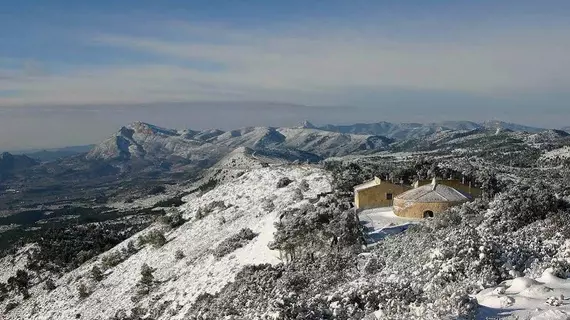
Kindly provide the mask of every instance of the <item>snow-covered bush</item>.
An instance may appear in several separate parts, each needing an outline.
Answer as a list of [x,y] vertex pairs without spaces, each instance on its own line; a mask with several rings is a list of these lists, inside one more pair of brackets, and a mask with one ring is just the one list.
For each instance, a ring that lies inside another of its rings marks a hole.
[[273,201],[269,198],[263,198],[261,202],[261,207],[264,211],[269,212],[273,211],[275,209],[275,205]]
[[119,264],[126,259],[124,257],[119,251],[114,251],[112,252],[107,254],[102,257],[101,260],[102,264],[105,269],[108,269],[113,267]]
[[154,276],[153,274],[155,270],[145,263],[141,267],[140,271],[141,277],[138,282],[137,285],[137,294],[140,296],[148,294],[154,285],[155,283]]
[[287,177],[281,177],[277,183],[276,187],[278,188],[282,188],[286,187],[293,182],[292,180]]
[[195,217],[199,220],[205,217],[216,210],[224,210],[228,208],[224,202],[225,201],[213,201],[202,207],[198,208]]
[[512,185],[505,191],[501,193],[490,202],[489,209],[486,213],[483,228],[488,228],[499,232],[512,231],[529,224],[535,221],[544,219],[549,214],[554,213],[564,206],[563,202],[556,197],[554,191],[548,186],[542,183],[536,183],[534,184],[520,184]]
[[10,301],[10,302],[6,304],[4,312],[5,312],[5,314],[9,313],[11,311],[17,307],[18,307],[18,303],[14,301]]
[[324,254],[334,250],[352,248],[357,245],[361,235],[357,219],[353,211],[348,209],[333,196],[329,196],[315,205],[307,204],[299,208],[290,209],[281,214],[281,218],[275,225],[274,241],[270,245],[271,249],[280,251],[286,260],[291,261],[308,256],[313,256],[317,254]]
[[94,280],[98,282],[102,280],[103,280],[104,276],[103,273],[100,268],[96,265],[94,265],[91,270],[91,278]]
[[5,283],[1,283],[0,281],[0,303],[4,301],[8,296],[8,292],[9,292],[7,285]]
[[8,287],[12,289],[13,291],[18,293],[22,295],[23,299],[26,299],[30,297],[29,291],[30,283],[31,279],[29,273],[24,270],[20,269],[16,271],[16,275],[11,277],[7,281]]
[[246,245],[258,235],[248,228],[243,228],[236,234],[229,237],[223,241],[214,249],[213,254],[216,257],[220,258],[226,255],[231,253],[237,249],[242,247]]
[[88,297],[91,293],[91,292],[84,283],[80,283],[77,287],[78,295],[80,299],[84,299]]
[[140,246],[144,246],[146,244],[150,244],[155,248],[159,248],[163,246],[166,242],[167,241],[165,237],[164,232],[161,231],[156,229],[154,229],[143,235],[139,236],[138,240]]
[[163,215],[157,218],[157,222],[162,225],[166,226],[169,228],[176,228],[180,226],[186,222],[186,220],[182,217],[182,213],[178,211],[176,211],[169,215]]
[[[227,284],[221,291],[214,295],[204,294],[198,297],[189,312],[185,315],[185,319],[260,319],[330,319],[334,312],[327,300],[327,292],[339,284],[344,282],[353,272],[354,260],[338,256],[323,256],[313,261],[307,260],[302,261],[298,260],[295,264],[273,266],[268,264],[252,266],[248,266],[236,275],[235,282]],[[338,316],[334,319],[361,319],[362,312],[359,317]]]
[[[50,278],[49,278],[45,281],[44,285],[44,289],[47,291],[51,291],[55,289],[56,287],[55,282]],[[0,291],[0,296],[1,294],[1,289]],[[1,298],[0,300],[1,302]]]
[[176,250],[175,254],[175,258],[176,260],[180,260],[184,258],[185,256],[182,250],[178,249],[179,250]]

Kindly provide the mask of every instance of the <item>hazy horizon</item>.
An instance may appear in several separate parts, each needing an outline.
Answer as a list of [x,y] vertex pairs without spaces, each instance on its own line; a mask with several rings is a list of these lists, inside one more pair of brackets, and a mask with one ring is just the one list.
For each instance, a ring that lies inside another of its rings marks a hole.
[[[436,123],[446,121],[468,121],[479,122],[496,120],[549,129],[557,129],[567,126],[564,122],[556,122],[560,117],[552,119],[552,126],[548,122],[526,121],[516,116],[516,112],[497,115],[493,112],[493,108],[479,108],[464,118],[459,115],[452,116],[443,106],[429,108],[426,113],[419,113],[411,115],[400,115],[383,111],[377,108],[353,107],[310,107],[299,105],[279,103],[244,102],[236,103],[176,103],[156,105],[141,105],[61,107],[20,107],[0,109],[0,151],[18,151],[95,144],[112,135],[121,127],[136,121],[140,121],[167,128],[200,130],[215,129],[228,130],[251,126],[266,126],[285,127],[300,126],[304,120],[317,125],[333,124],[338,125],[347,125],[359,123],[375,123],[383,121],[397,123]],[[13,132],[20,132],[17,139],[13,136]]]
[[539,1],[407,1],[340,0],[320,1],[243,1],[213,0],[209,1],[143,0],[135,2],[103,0],[94,2],[46,1],[12,1],[0,14],[0,96],[0,149],[60,146],[98,142],[126,123],[141,120],[167,127],[230,128],[251,125],[294,125],[305,118],[318,123],[391,122],[435,122],[445,120],[499,120],[537,126],[558,128],[569,125],[570,109],[570,1]]

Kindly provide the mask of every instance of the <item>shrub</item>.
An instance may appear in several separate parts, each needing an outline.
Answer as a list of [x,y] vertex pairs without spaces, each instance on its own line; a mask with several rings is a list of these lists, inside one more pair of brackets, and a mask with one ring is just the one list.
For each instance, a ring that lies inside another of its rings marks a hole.
[[56,287],[55,283],[54,282],[51,278],[49,278],[45,281],[44,286],[45,290],[49,291],[53,291]]
[[200,185],[198,189],[203,193],[205,193],[209,191],[214,189],[217,185],[218,183],[218,181],[214,179],[210,179],[205,183],[201,185]]
[[87,287],[84,283],[80,283],[77,288],[78,294],[81,299],[84,299],[88,297],[91,293]]
[[258,235],[251,230],[252,229],[246,228],[242,229],[236,234],[228,238],[221,242],[218,246],[213,252],[214,256],[220,258],[246,245],[250,241]]
[[274,210],[275,209],[275,205],[273,201],[272,200],[268,198],[263,198],[261,202],[261,208],[265,211],[270,212]]
[[180,260],[184,258],[185,256],[182,250],[178,249],[175,253],[175,258],[176,260]]
[[200,220],[201,219],[205,217],[217,209],[224,210],[229,207],[225,205],[224,201],[217,201],[217,200],[211,202],[205,206],[199,208],[196,214],[196,219]]
[[154,229],[150,231],[145,235],[143,235],[139,236],[139,245],[151,244],[154,248],[158,248],[163,246],[167,241],[165,237],[163,232],[159,230]]
[[9,278],[7,282],[9,287],[18,292],[22,295],[24,299],[30,298],[29,297],[29,291],[28,291],[30,283],[30,279],[29,275],[26,271],[22,270],[17,270],[16,275]]
[[98,282],[102,280],[103,280],[104,276],[103,273],[99,267],[95,265],[95,266],[92,267],[91,272],[91,276],[94,280]]
[[137,285],[138,287],[138,294],[141,295],[145,295],[149,293],[153,286],[155,282],[154,278],[153,273],[155,270],[145,263],[141,267],[140,271],[141,277]]
[[182,197],[185,195],[180,195],[175,197],[160,201],[155,204],[154,207],[157,208],[177,207],[185,203],[182,201]]
[[166,215],[160,216],[157,220],[160,224],[165,225],[171,228],[176,228],[180,226],[186,222],[186,220],[182,217],[182,213],[178,211],[176,211],[170,215]]
[[348,209],[345,205],[341,204],[336,196],[329,196],[316,206],[309,204],[301,207],[288,210],[283,213],[280,220],[275,225],[274,241],[269,244],[270,249],[280,250],[286,260],[292,261],[307,256],[318,254],[336,253],[342,250],[356,250],[360,243],[361,235],[360,227],[353,211]]
[[278,188],[282,188],[286,187],[293,182],[292,180],[287,177],[283,177],[279,179],[276,186]]
[[137,249],[133,240],[128,241],[128,242],[126,247],[122,249],[123,256],[128,257],[138,252],[138,249]]
[[499,232],[514,231],[535,221],[544,219],[548,214],[555,213],[564,205],[562,201],[556,198],[554,190],[548,186],[543,184],[527,185],[529,184],[513,185],[507,190],[497,195],[493,201],[489,203],[489,209],[485,214],[485,221],[482,227],[488,228]]
[[8,289],[7,285],[1,282],[0,283],[0,303],[4,301],[8,296]]
[[7,313],[11,311],[17,307],[19,303],[12,301],[8,303],[5,308],[5,313]]
[[116,266],[121,263],[124,259],[123,255],[118,251],[114,251],[102,257],[101,261],[103,266],[105,269],[109,269]]

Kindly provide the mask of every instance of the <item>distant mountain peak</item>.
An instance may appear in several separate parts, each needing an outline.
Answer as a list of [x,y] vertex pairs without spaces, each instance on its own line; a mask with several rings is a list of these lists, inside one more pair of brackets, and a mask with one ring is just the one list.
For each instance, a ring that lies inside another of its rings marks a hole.
[[0,155],[0,159],[6,159],[11,158],[14,156],[11,153],[7,152],[2,152]]
[[[159,134],[170,135],[176,135],[178,134],[176,130],[163,128],[147,123],[139,121],[136,121],[127,126],[126,128],[134,131],[134,133],[149,135]],[[121,133],[123,133],[123,129],[121,129]]]
[[300,128],[311,129],[316,129],[317,127],[313,124],[307,120],[305,120],[300,127]]
[[13,155],[7,152],[0,153],[0,173],[26,168],[27,168],[35,165],[39,163],[35,160],[25,155]]

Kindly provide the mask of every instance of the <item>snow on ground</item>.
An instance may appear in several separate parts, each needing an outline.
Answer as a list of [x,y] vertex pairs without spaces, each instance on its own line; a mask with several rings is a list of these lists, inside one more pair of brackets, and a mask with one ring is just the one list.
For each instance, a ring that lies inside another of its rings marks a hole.
[[562,159],[566,159],[570,158],[570,147],[568,146],[564,146],[564,147],[556,149],[553,150],[545,153],[541,156],[540,160],[547,161],[545,160]]
[[570,279],[562,279],[557,277],[552,274],[552,269],[547,269],[540,278],[536,279],[521,277],[506,281],[498,287],[486,289],[477,294],[476,298],[480,306],[480,311],[477,319],[498,319],[559,320],[565,320],[570,319]]
[[6,283],[9,277],[14,276],[19,269],[25,270],[28,262],[28,254],[37,248],[37,245],[29,244],[19,249],[14,255],[7,255],[1,258],[0,259],[0,283]]
[[367,231],[367,235],[366,238],[367,244],[373,244],[385,238],[386,236],[399,233],[404,231],[413,223],[418,220],[405,218],[397,216],[393,213],[392,207],[385,207],[383,208],[367,209],[359,213],[359,217],[361,224],[365,226]]
[[[165,234],[168,242],[158,249],[148,245],[121,263],[105,272],[105,279],[99,282],[90,279],[90,270],[95,265],[100,266],[101,255],[55,281],[58,288],[48,293],[39,288],[31,291],[33,296],[1,319],[75,319],[79,314],[81,319],[96,319],[105,320],[114,316],[118,310],[128,311],[137,306],[151,310],[163,310],[152,318],[159,319],[183,319],[191,304],[198,295],[205,292],[214,293],[235,277],[245,264],[279,263],[279,253],[268,249],[267,244],[272,240],[275,221],[282,210],[305,203],[319,194],[331,191],[330,176],[323,170],[305,166],[254,169],[238,178],[227,182],[202,195],[192,194],[183,199],[187,202],[178,209],[191,221]],[[245,227],[250,228],[259,235],[245,246],[222,258],[215,258],[211,252],[222,241]],[[155,269],[154,278],[158,283],[151,293],[142,297],[140,301],[132,300],[136,295],[136,285],[140,277],[140,268],[145,263]],[[219,208],[199,220],[194,218],[199,209],[208,205],[214,201],[223,201],[226,208]],[[311,188],[304,195],[304,201],[296,198],[295,192],[302,180],[306,180]],[[83,282],[93,293],[88,297],[80,300],[77,288]],[[284,176],[295,181],[284,188],[276,188],[277,181]],[[185,257],[179,260],[174,257],[178,250],[182,251]],[[117,251],[126,246],[127,240],[110,251]],[[275,208],[269,212],[267,204],[270,200]],[[137,240],[138,234],[129,240]]]

